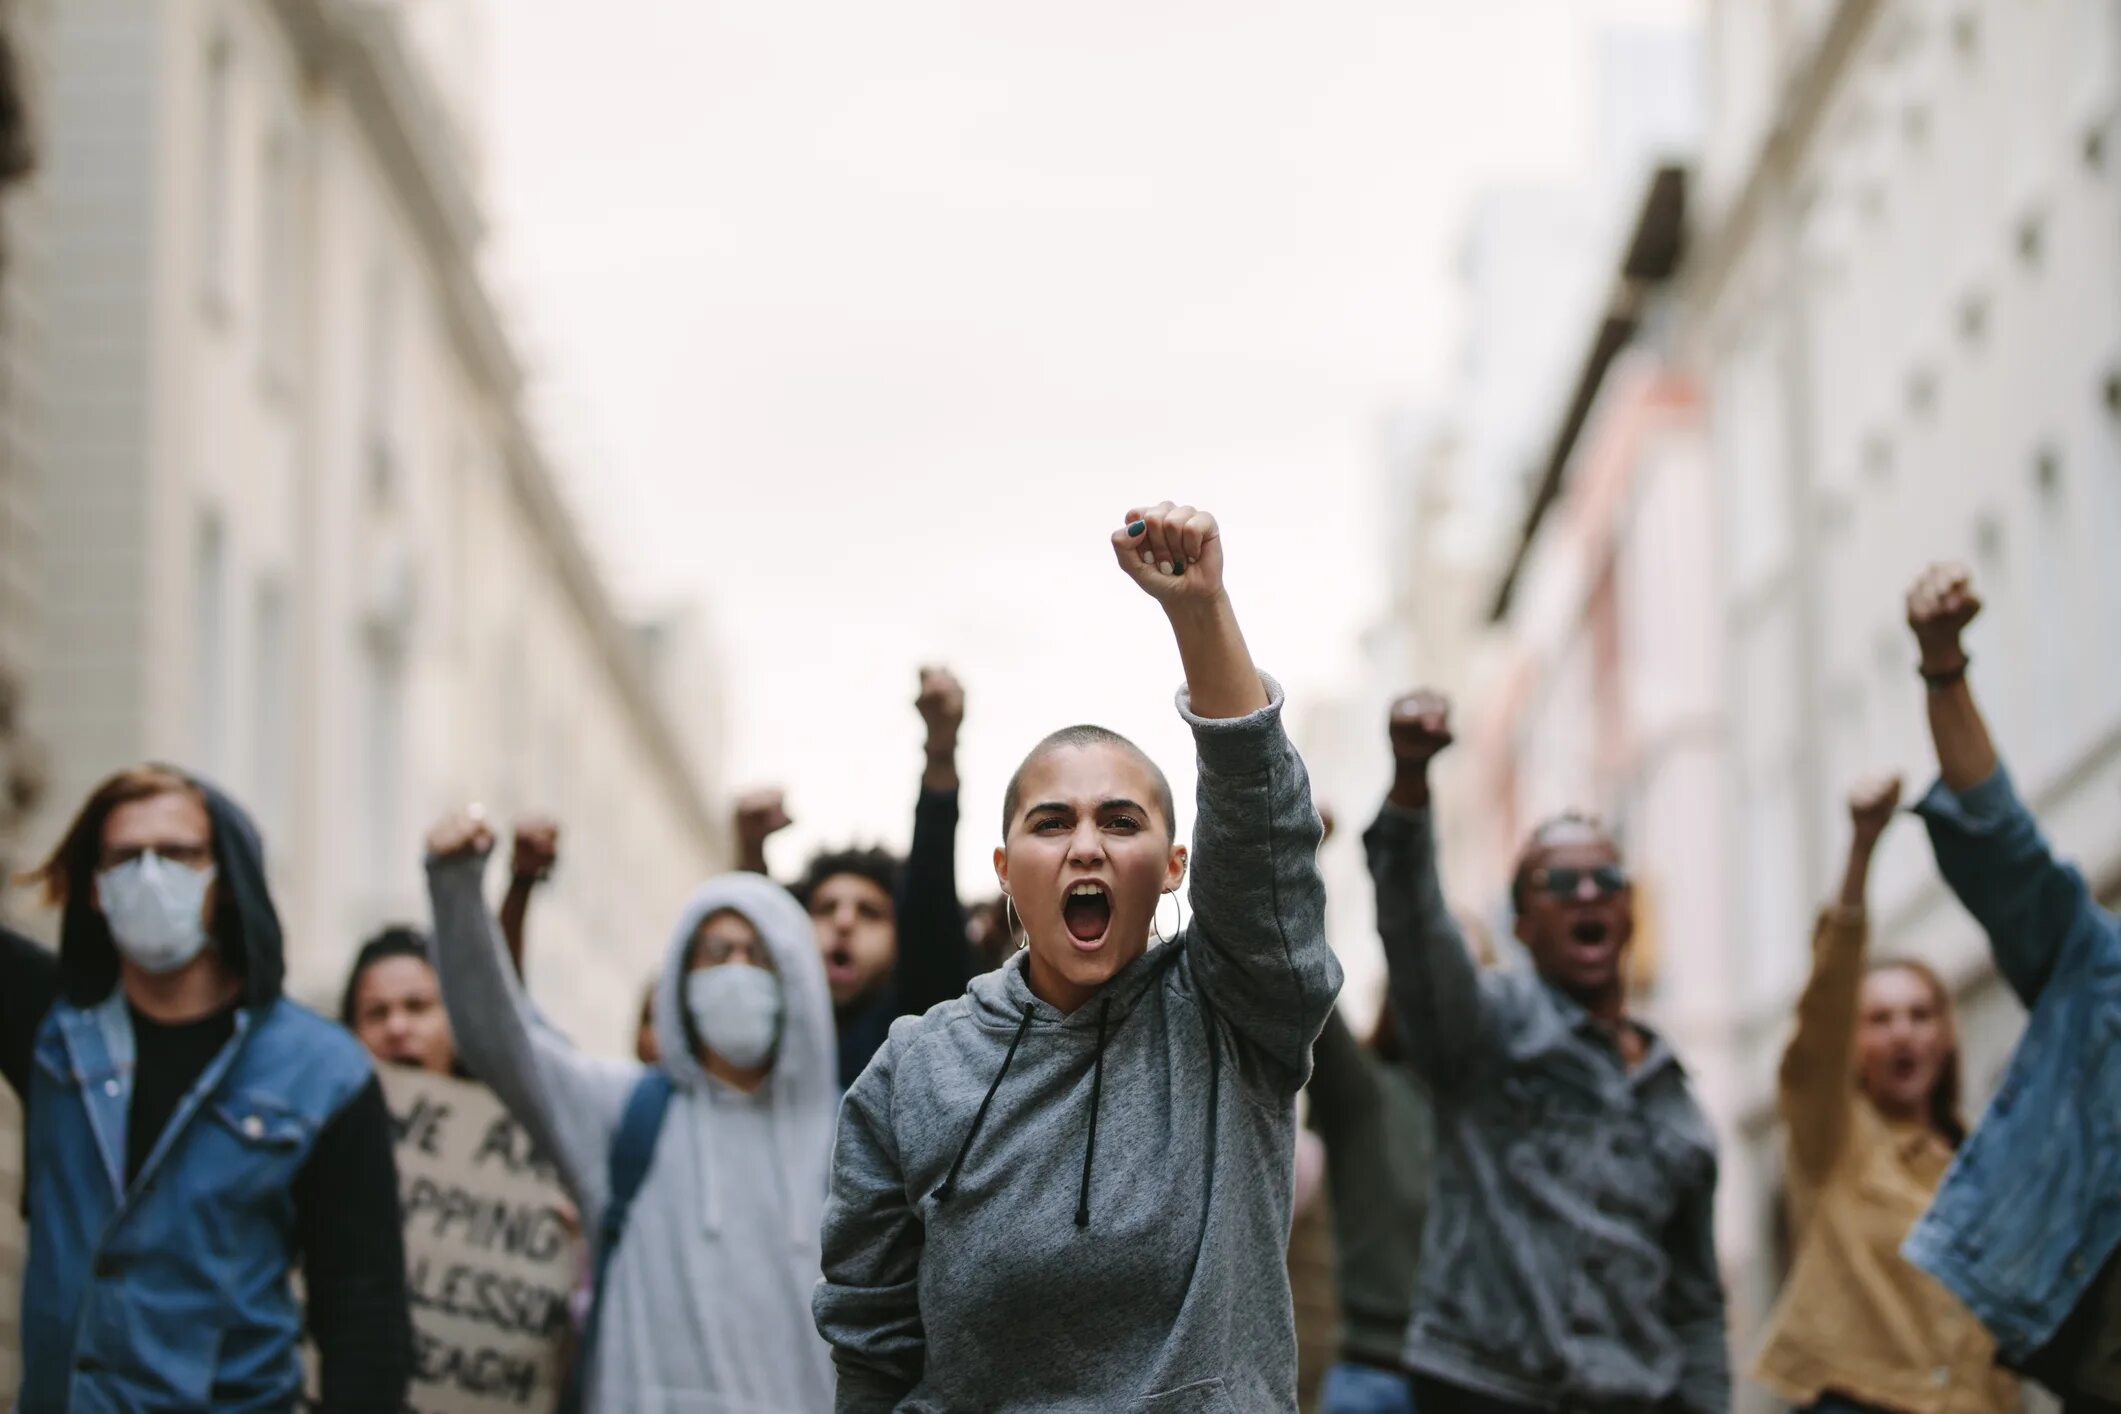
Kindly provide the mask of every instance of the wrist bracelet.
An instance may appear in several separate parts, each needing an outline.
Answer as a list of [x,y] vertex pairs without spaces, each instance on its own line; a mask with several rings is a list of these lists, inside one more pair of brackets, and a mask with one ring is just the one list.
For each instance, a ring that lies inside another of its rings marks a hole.
[[1962,652],[1956,666],[1941,670],[1932,670],[1926,667],[1918,667],[1919,675],[1932,690],[1941,690],[1961,683],[1965,678],[1970,662],[1970,657]]

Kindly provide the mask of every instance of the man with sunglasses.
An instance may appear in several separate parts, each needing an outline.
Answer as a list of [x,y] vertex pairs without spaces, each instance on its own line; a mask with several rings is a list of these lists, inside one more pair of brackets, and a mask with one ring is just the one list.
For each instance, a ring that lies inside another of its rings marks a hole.
[[1632,889],[1614,838],[1593,818],[1568,814],[1537,827],[1519,855],[1512,886],[1516,930],[1533,968],[1478,971],[1443,896],[1437,872],[1427,773],[1430,761],[1452,742],[1447,701],[1427,691],[1397,701],[1390,716],[1395,784],[1365,839],[1390,981],[1409,1059],[1431,1087],[1436,1122],[1436,1178],[1405,1359],[1422,1414],[1511,1411],[1726,1411],[1731,1397],[1723,1299],[1713,1246],[1714,1136],[1671,1049],[1627,1013],[1624,960],[1633,929]]

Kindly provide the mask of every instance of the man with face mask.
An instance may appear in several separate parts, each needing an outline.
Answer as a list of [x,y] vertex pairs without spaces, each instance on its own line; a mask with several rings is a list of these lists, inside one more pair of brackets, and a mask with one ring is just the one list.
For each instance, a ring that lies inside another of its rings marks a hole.
[[364,1052],[347,1033],[282,996],[282,939],[254,826],[238,807],[211,787],[165,766],[124,771],[100,785],[32,880],[64,911],[58,958],[13,938],[0,955],[0,1059],[26,1110],[29,1255],[22,1301],[23,1411],[142,1408],[284,1411],[301,1396],[303,1315],[289,1281],[300,1254],[326,1410],[398,1408],[412,1363],[390,1118]]
[[738,873],[704,884],[678,918],[651,1005],[659,1059],[655,1066],[588,1058],[534,1020],[480,886],[493,833],[473,815],[444,820],[429,836],[429,880],[443,993],[463,1058],[550,1155],[597,1242],[598,1293],[586,1330],[577,1396],[586,1410],[828,1410],[834,1398],[830,1357],[808,1314],[820,1263],[820,1226],[838,1092],[831,999],[809,921],[791,896],[762,876]]

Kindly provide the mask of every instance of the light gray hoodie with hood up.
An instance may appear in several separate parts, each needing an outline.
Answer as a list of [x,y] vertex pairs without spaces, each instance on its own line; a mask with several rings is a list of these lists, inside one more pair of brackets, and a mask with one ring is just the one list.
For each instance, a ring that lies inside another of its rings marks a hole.
[[1286,1258],[1292,1203],[1295,1097],[1342,976],[1323,929],[1323,890],[1315,859],[1321,831],[1304,769],[1280,724],[1281,692],[1269,679],[1270,705],[1242,719],[1203,720],[1180,706],[1195,735],[1200,770],[1190,889],[1194,918],[1178,940],[1153,947],[1067,1016],[1031,995],[1022,953],[957,999],[900,1022],[846,1097],[839,1128],[814,1314],[835,1349],[840,1412],[1052,1411],[1056,1414],[1295,1414],[1296,1354]]
[[[809,1414],[832,1405],[830,1353],[810,1323],[808,1304],[819,1266],[819,1228],[836,1102],[836,1047],[829,995],[809,920],[787,892],[758,875],[730,875],[707,883],[689,901],[673,930],[652,1010],[665,1070],[676,1085],[649,1168],[608,1271],[586,1408],[609,1414]],[[534,1018],[482,893],[482,858],[429,861],[439,974],[460,1054],[552,1157],[591,1234],[597,1230],[608,1196],[608,1154],[624,1108],[644,1066],[584,1056]],[[776,965],[783,997],[782,1029],[770,1077],[748,1097],[706,1074],[695,1056],[681,1012],[692,937],[703,918],[726,909],[743,914],[761,934]]]

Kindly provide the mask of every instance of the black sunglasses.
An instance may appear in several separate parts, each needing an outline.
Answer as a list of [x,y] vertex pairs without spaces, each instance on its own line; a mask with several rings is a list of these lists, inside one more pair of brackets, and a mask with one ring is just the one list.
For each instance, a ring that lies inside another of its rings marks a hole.
[[1542,869],[1534,882],[1541,891],[1559,898],[1569,898],[1578,894],[1583,881],[1587,878],[1593,883],[1601,896],[1611,896],[1625,891],[1632,885],[1626,870],[1617,864],[1605,864],[1586,869],[1562,866]]

